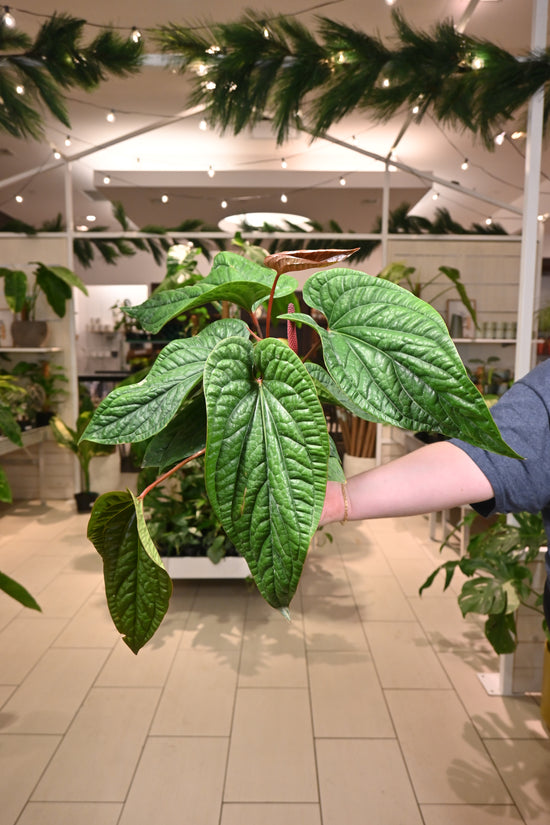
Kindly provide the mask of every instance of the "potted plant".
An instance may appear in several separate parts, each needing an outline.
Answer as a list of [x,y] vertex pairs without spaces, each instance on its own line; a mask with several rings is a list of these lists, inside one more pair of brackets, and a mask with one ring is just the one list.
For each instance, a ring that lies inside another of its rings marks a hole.
[[[502,439],[484,401],[469,378],[440,315],[428,304],[392,282],[348,269],[321,270],[307,279],[302,292],[305,306],[324,314],[326,327],[306,313],[283,312],[278,319],[287,322],[287,341],[272,337],[274,301],[294,294],[298,283],[288,272],[341,262],[353,251],[319,250],[280,253],[266,258],[263,266],[233,253],[218,253],[210,273],[198,284],[161,292],[128,313],[154,334],[173,318],[214,301],[231,301],[247,313],[252,326],[238,318],[221,318],[193,337],[172,341],[162,350],[144,381],[114,390],[98,406],[82,438],[100,444],[132,443],[149,440],[149,463],[158,468],[159,477],[138,495],[120,491],[102,495],[94,505],[88,529],[89,538],[103,558],[107,598],[111,613],[128,646],[136,653],[154,633],[168,606],[172,584],[147,528],[145,497],[157,486],[199,455],[205,455],[205,489],[217,517],[240,555],[244,557],[265,600],[285,615],[299,580],[306,554],[320,517],[328,478],[340,479],[342,471],[328,435],[322,403],[337,404],[361,418],[413,429],[435,430],[510,456],[517,455]],[[325,365],[304,363],[299,353],[296,327],[308,325],[320,338]],[[260,333],[254,311],[263,303],[266,307],[265,337]],[[197,404],[205,408],[208,427],[197,411]]]
[[67,302],[72,296],[72,286],[80,289],[84,294],[88,294],[85,285],[75,273],[63,266],[52,266],[37,262],[33,282],[30,287],[27,275],[23,270],[0,268],[0,275],[4,280],[4,292],[7,304],[16,317],[11,326],[13,345],[21,347],[40,347],[45,343],[48,333],[47,321],[36,320],[37,299],[42,294],[53,311],[60,318],[65,316]]
[[37,362],[18,361],[11,370],[11,374],[19,378],[25,387],[33,386],[41,390],[41,396],[34,412],[34,422],[36,426],[46,426],[54,415],[58,403],[69,394],[62,385],[69,382],[63,367],[52,363],[48,360]]
[[90,512],[92,505],[99,494],[90,490],[90,462],[95,457],[109,455],[115,451],[115,447],[97,444],[81,438],[92,417],[92,411],[83,411],[78,417],[75,430],[68,426],[63,420],[56,416],[50,420],[50,426],[55,439],[59,445],[72,451],[77,457],[81,470],[82,490],[74,494],[78,513]]

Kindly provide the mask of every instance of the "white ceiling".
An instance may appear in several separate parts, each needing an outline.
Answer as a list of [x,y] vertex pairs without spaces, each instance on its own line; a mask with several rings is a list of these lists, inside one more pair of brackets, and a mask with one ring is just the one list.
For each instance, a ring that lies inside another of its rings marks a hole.
[[[266,124],[252,134],[222,137],[199,129],[199,113],[88,155],[73,164],[75,224],[86,224],[86,215],[96,214],[98,224],[118,228],[111,215],[110,199],[120,199],[136,227],[151,223],[173,226],[190,217],[215,224],[229,212],[281,210],[280,194],[288,195],[287,210],[325,223],[334,218],[346,230],[369,232],[381,210],[383,165],[345,147],[297,135],[282,147],[276,145]],[[76,91],[69,94],[71,147],[63,145],[68,131],[53,119],[47,119],[47,137],[44,143],[21,141],[0,134],[0,181],[50,163],[54,146],[67,158],[172,117],[188,109],[186,80],[164,68],[148,66],[134,78],[109,80],[91,95]],[[455,181],[489,199],[521,206],[524,170],[524,141],[510,142],[490,153],[464,133],[444,132],[427,118],[420,125],[411,124],[398,147],[397,160],[443,179]],[[18,27],[32,34],[44,15],[63,10],[97,24],[112,24],[128,31],[135,25],[144,33],[148,52],[156,51],[145,29],[171,22],[192,24],[236,20],[246,7],[236,0],[205,0],[197,20],[197,5],[189,0],[162,0],[137,6],[134,0],[65,0],[65,5],[52,7],[51,0],[32,0],[32,15],[13,8]],[[479,0],[465,32],[495,42],[518,55],[529,50],[531,35],[531,0]],[[64,162],[55,169],[23,179],[0,189],[0,210],[36,225],[64,211]],[[337,0],[300,17],[314,28],[317,13],[354,25],[370,33],[392,37],[391,10],[383,0]],[[334,127],[330,134],[349,144],[355,135],[358,147],[386,157],[406,117],[379,126],[363,115],[354,115]],[[520,228],[517,215],[437,185],[440,198],[435,204],[429,197],[423,201],[429,211],[441,205],[466,226],[492,216],[512,232]],[[423,30],[450,16],[457,22],[470,5],[469,0],[398,0],[397,6],[409,21]],[[432,185],[398,171],[392,175],[392,208],[405,200],[414,205]],[[295,13],[312,6],[315,1],[278,0],[277,12]],[[543,176],[541,204],[540,211],[550,211],[550,183]],[[111,108],[116,114],[116,123],[109,124],[104,117]],[[542,166],[550,173],[550,154],[546,150]],[[469,170],[460,170],[465,157],[469,158]],[[211,179],[206,172],[211,164],[217,173]],[[270,9],[260,0],[254,11]],[[14,200],[20,192],[24,199],[20,205]],[[169,195],[168,203],[162,204],[161,194]],[[220,206],[222,199],[229,202],[226,211]],[[340,176],[345,176],[347,186],[340,186]],[[284,156],[288,168],[280,168]]]

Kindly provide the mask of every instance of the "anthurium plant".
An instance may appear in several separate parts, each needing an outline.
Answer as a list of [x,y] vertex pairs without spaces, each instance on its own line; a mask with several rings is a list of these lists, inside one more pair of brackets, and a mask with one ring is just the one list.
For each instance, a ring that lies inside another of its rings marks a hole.
[[[509,456],[516,455],[502,439],[482,397],[469,379],[441,317],[433,308],[397,284],[346,268],[323,269],[309,277],[303,289],[304,303],[326,319],[326,325],[291,307],[277,316],[288,321],[288,341],[272,337],[274,307],[290,299],[299,284],[288,272],[343,262],[355,250],[310,250],[269,255],[262,266],[233,253],[218,253],[209,274],[200,283],[157,293],[142,305],[126,311],[152,333],[182,313],[215,301],[228,301],[242,308],[251,322],[231,317],[214,321],[194,337],[171,341],[162,351],[143,382],[114,389],[97,408],[82,438],[104,444],[149,441],[143,464],[158,467],[159,477],[137,496],[121,491],[104,494],[95,502],[87,534],[103,558],[107,599],[114,623],[135,653],[152,637],[168,607],[172,584],[147,528],[144,501],[151,489],[188,461],[204,454],[206,492],[217,516],[238,552],[244,556],[259,590],[268,603],[286,615],[301,574],[308,547],[320,519],[328,479],[343,479],[320,402],[331,401],[366,419],[412,429],[437,431]],[[309,325],[319,336],[325,366],[303,362],[297,347],[296,326]],[[265,325],[258,320],[258,310],[264,306]]]

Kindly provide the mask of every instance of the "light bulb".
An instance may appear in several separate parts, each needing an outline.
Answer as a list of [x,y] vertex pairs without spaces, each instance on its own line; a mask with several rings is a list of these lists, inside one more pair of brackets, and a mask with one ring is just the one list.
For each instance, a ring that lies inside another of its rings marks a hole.
[[263,35],[265,39],[269,39],[270,38],[270,34],[269,29],[265,26],[264,25],[263,31]]
[[16,87],[16,93],[20,95],[24,94],[25,90],[25,88],[22,84],[18,84]]
[[284,158],[282,158],[281,163],[281,167],[284,169],[286,169],[288,165],[286,159]]
[[484,68],[485,62],[484,64],[484,59],[482,57],[476,56],[472,61],[472,68],[475,70],[479,70],[483,68]]
[[417,115],[419,113],[420,109],[419,105],[417,103],[412,109],[412,113],[413,115]]
[[199,128],[201,131],[205,131],[208,129],[208,125],[206,120],[202,119],[199,124]]
[[56,149],[54,149],[53,154],[54,158],[57,160],[61,159],[61,153]]
[[504,142],[506,136],[506,132],[503,131],[497,135],[494,139],[494,141],[498,146],[502,146]]
[[95,222],[96,220],[96,216],[92,214],[90,214],[86,216],[86,220],[89,222]]
[[196,71],[197,71],[197,75],[201,77],[206,75],[208,71],[208,70],[205,64],[199,64]]
[[14,16],[11,14],[10,7],[6,5],[4,8],[4,12],[2,16],[1,21],[2,25],[6,26],[6,27],[11,29],[15,27],[16,23]]
[[388,78],[384,78],[382,84],[384,88],[388,88],[390,85],[390,81]]
[[489,216],[485,221],[485,224],[488,226],[492,225],[492,220]]
[[209,91],[212,91],[216,89],[216,83],[213,81],[208,81],[206,84],[205,88]]
[[164,194],[161,197],[161,201],[164,205],[165,204],[169,201],[169,199],[168,195]]
[[213,166],[211,165],[209,165],[208,169],[208,173],[207,171],[209,177],[212,178],[215,176],[215,171]]
[[434,191],[432,195],[432,200],[437,201],[435,200],[439,199],[439,193],[436,191]]
[[226,200],[222,200],[220,205],[222,209],[226,209],[228,205],[228,204]]
[[513,140],[517,140],[525,137],[526,133],[524,131],[516,130],[518,131],[514,131],[511,135],[511,139]]
[[116,119],[116,118],[115,114],[113,110],[110,110],[106,116],[106,120],[110,123],[114,123]]
[[385,0],[386,4],[386,5],[391,6],[395,5],[396,1],[397,0]]
[[464,171],[468,170],[469,166],[469,162],[467,158],[465,158],[461,165],[461,169]]
[[341,176],[340,175],[339,182],[341,186],[345,186],[346,185],[346,181],[345,177]]
[[66,147],[70,147],[72,142],[71,139],[70,135],[67,135],[64,142]]
[[103,184],[105,185],[109,185],[111,182],[111,178],[107,175],[103,177]]
[[134,26],[132,26],[131,33],[131,39],[132,39],[134,43],[138,43],[141,39],[142,35],[138,28]]
[[15,201],[18,203],[22,203],[24,199],[23,200],[23,196],[19,195],[16,195],[15,197]]
[[288,202],[288,198],[286,194],[283,193],[280,199],[282,203],[286,203]]

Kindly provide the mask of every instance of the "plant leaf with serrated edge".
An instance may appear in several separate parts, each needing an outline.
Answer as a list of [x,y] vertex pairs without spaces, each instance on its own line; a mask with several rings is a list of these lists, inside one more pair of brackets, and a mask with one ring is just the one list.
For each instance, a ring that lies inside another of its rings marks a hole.
[[326,422],[311,379],[300,360],[284,342],[269,338],[256,344],[238,339],[223,340],[211,354],[205,367],[204,384],[208,421],[205,475],[208,495],[219,520],[240,554],[244,556],[261,593],[272,607],[284,608],[288,606],[296,589],[310,540],[318,524],[325,495],[329,449]]
[[324,360],[329,374],[346,395],[372,420],[392,424],[406,429],[434,431],[450,437],[456,436],[482,448],[513,457],[520,458],[503,440],[482,396],[470,380],[439,313],[406,290],[390,282],[351,270],[334,269],[317,273],[307,280],[303,292],[304,300],[312,307],[322,311],[327,318],[328,330],[323,329],[306,315],[295,314],[294,318],[315,327],[322,340]]
[[117,629],[130,649],[137,654],[158,628],[168,608],[172,587],[172,582],[148,533],[143,513],[143,503],[129,492],[112,492],[100,496],[94,504],[88,527],[88,537],[103,559],[105,586],[110,614]]
[[[126,313],[139,321],[143,328],[155,334],[168,322],[182,313],[215,301],[228,301],[250,312],[256,306],[268,297],[275,277],[273,271],[249,261],[234,253],[219,253],[215,259],[213,267],[209,275],[197,284],[174,290],[166,290],[155,294],[140,306],[126,309]],[[275,292],[276,297],[293,294],[299,284],[292,276],[284,276],[279,279]]]
[[205,447],[206,439],[206,413],[204,396],[202,395],[188,402],[176,415],[163,430],[153,437],[146,450],[142,463],[142,467],[158,467],[161,473],[177,463],[194,454]]
[[9,596],[19,602],[24,606],[41,612],[41,608],[40,607],[32,595],[20,584],[4,573],[0,572],[0,590],[5,592]]
[[330,449],[328,465],[328,480],[341,483],[345,483],[346,479],[336,445],[331,436],[329,436],[329,445]]
[[219,341],[230,336],[248,338],[249,332],[245,323],[237,319],[223,319],[207,327],[195,337],[173,340],[162,350],[145,379],[137,384],[116,388],[99,405],[81,439],[109,444],[114,444],[141,441],[161,431],[176,414],[182,402],[201,380],[205,364],[209,354]]

